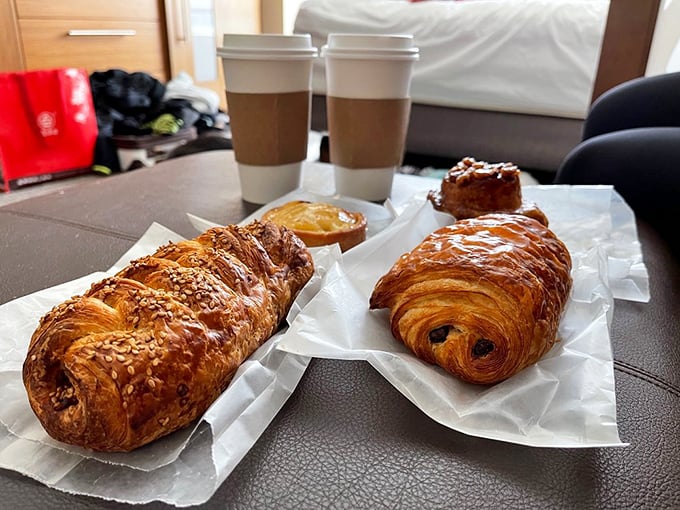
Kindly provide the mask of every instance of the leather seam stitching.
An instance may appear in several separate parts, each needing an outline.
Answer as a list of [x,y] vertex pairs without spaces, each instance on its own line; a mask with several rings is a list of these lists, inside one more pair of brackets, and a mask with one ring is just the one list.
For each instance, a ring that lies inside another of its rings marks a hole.
[[657,387],[670,393],[677,397],[680,397],[680,389],[655,375],[646,371],[646,370],[640,368],[622,361],[614,360],[614,368],[622,372],[652,384]]
[[4,212],[14,215],[32,219],[43,220],[53,223],[61,224],[67,226],[76,228],[94,233],[131,241],[135,241],[139,240],[139,236],[135,236],[121,232],[104,228],[91,226],[72,221],[45,216],[37,214],[14,211],[9,210]]

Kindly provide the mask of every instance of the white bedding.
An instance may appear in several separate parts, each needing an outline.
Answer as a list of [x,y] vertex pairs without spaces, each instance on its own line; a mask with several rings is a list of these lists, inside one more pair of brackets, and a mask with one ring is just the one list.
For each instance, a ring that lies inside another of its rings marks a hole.
[[[453,107],[555,116],[581,119],[585,118],[591,97],[610,0],[481,0],[408,2],[401,0],[350,1],[344,0],[307,0],[300,7],[295,23],[295,32],[311,34],[315,46],[322,47],[329,33],[413,33],[420,50],[420,61],[415,64],[411,92],[413,102]],[[323,59],[319,58],[314,64],[313,89],[315,93],[325,94],[325,72]]]

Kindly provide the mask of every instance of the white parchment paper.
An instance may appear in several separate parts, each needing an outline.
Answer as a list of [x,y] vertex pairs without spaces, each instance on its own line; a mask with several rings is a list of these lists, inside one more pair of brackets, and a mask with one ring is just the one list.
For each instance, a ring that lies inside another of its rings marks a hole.
[[624,445],[618,436],[613,365],[609,331],[615,298],[643,301],[649,300],[648,278],[637,237],[634,215],[618,194],[609,186],[572,187],[568,186],[536,186],[522,189],[524,197],[537,203],[549,217],[551,229],[567,244],[573,259],[573,290],[560,325],[561,341],[537,363],[504,382],[488,387],[463,383],[439,368],[421,361],[391,335],[387,310],[368,311],[368,301],[375,283],[403,253],[410,250],[435,229],[452,221],[450,216],[435,212],[421,195],[413,200],[391,226],[349,252],[327,273],[322,290],[297,317],[277,347],[291,353],[326,358],[366,360],[406,397],[434,420],[466,434],[532,446],[551,447],[593,447]]
[[[108,271],[97,273],[6,303],[0,307],[0,390],[3,400],[0,410],[0,467],[17,471],[60,490],[129,503],[144,503],[157,500],[181,507],[200,504],[207,501],[245,455],[278,412],[297,385],[309,362],[309,358],[276,350],[276,345],[285,334],[285,330],[275,335],[241,365],[228,388],[195,426],[177,432],[130,453],[97,453],[59,443],[48,436],[30,409],[21,378],[21,370],[31,335],[42,315],[55,305],[72,296],[86,291],[91,284],[115,272],[133,259],[153,252],[158,246],[182,238],[160,225],[154,223],[136,244]],[[316,268],[315,274],[297,298],[288,316],[290,322],[320,289],[323,275],[341,256],[337,246],[312,250]]]
[[[89,285],[162,244],[180,237],[156,224],[109,271],[94,274],[0,305],[0,391],[4,399],[0,408],[0,467],[25,474],[59,490],[130,503],[144,503],[157,500],[182,507],[205,503],[257,440],[297,385],[311,356],[367,360],[388,380],[433,419],[468,434],[537,446],[620,446],[616,424],[614,383],[609,334],[613,298],[647,301],[649,297],[647,273],[642,259],[632,212],[611,187],[524,187],[524,196],[539,203],[551,220],[551,227],[567,244],[574,259],[574,291],[560,329],[564,340],[535,366],[490,389],[463,384],[440,370],[419,361],[389,335],[386,311],[368,312],[367,301],[374,283],[401,254],[419,243],[426,234],[452,219],[428,209],[422,190],[410,202],[381,206],[299,192],[281,199],[337,200],[338,205],[362,209],[369,217],[369,240],[341,256],[337,246],[313,250],[317,272],[288,314],[294,326],[274,336],[240,368],[226,392],[213,405],[195,427],[181,431],[130,454],[95,454],[52,441],[45,433],[29,408],[20,376],[28,342],[40,316],[62,300],[86,290]],[[194,216],[192,220],[200,231],[213,224]],[[247,219],[259,217],[264,208]]]

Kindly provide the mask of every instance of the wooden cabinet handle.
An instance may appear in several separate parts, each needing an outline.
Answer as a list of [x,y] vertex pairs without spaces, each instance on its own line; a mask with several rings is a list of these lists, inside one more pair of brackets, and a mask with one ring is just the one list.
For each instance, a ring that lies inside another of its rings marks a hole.
[[123,36],[136,36],[136,30],[128,29],[85,29],[81,30],[68,30],[67,35],[71,37],[106,36],[104,37],[112,36],[116,37]]

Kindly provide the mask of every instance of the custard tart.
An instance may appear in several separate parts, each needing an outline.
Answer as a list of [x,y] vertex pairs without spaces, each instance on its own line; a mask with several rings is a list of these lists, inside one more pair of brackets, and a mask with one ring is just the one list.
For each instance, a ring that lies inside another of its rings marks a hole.
[[363,213],[356,211],[350,211],[341,207],[322,202],[312,202],[301,200],[289,202],[265,212],[262,217],[262,221],[270,221],[290,229],[309,247],[323,246],[338,243],[343,253],[366,239],[367,221]]

